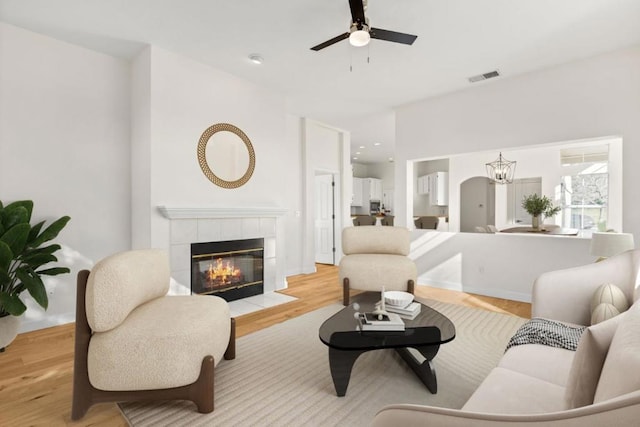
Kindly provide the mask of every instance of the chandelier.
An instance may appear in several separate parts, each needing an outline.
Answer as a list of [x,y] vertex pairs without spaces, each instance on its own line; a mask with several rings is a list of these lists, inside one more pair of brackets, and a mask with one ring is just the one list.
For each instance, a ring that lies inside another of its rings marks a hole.
[[491,182],[501,184],[511,183],[513,180],[516,165],[516,161],[510,161],[504,158],[500,152],[498,159],[490,163],[486,163],[487,174]]

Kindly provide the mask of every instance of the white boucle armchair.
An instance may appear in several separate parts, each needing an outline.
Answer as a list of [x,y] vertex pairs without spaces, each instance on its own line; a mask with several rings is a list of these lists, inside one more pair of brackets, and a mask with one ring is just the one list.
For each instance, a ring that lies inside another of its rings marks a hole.
[[123,252],[110,256],[97,263],[91,271],[83,270],[78,273],[72,419],[77,420],[84,416],[90,406],[96,403],[151,400],[189,400],[195,403],[199,412],[205,413],[212,412],[214,407],[214,367],[222,358],[235,359],[235,324],[226,301],[216,296],[167,296],[170,280],[168,257],[164,251],[149,249]]
[[384,285],[386,291],[407,291],[413,294],[417,273],[416,264],[408,257],[410,250],[410,233],[408,229],[402,227],[386,226],[359,226],[344,228],[342,234],[342,247],[344,255],[339,265],[339,276],[343,286],[343,302],[345,306],[349,304],[350,296],[350,289],[355,289],[369,291],[380,291]]

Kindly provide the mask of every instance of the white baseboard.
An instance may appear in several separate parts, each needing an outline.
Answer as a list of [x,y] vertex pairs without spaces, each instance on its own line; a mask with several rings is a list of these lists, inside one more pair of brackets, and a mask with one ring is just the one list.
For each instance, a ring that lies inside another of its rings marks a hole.
[[437,288],[458,291],[492,297],[530,303],[532,299],[530,293],[525,293],[509,291],[502,289],[467,286],[461,285],[460,283],[441,281],[429,281],[429,285],[423,285],[426,286],[431,286]]
[[[298,267],[298,268],[291,269],[287,269],[285,273],[286,277],[292,276],[297,275],[304,274],[304,272],[302,268]],[[286,280],[286,278],[285,277],[285,282]]]

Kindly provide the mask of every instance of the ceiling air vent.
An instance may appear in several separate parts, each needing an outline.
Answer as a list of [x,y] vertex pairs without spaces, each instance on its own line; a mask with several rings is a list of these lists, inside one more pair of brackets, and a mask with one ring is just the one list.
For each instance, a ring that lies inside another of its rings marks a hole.
[[486,73],[470,77],[468,80],[473,83],[474,82],[476,82],[481,81],[500,76],[499,72],[498,70],[494,70]]

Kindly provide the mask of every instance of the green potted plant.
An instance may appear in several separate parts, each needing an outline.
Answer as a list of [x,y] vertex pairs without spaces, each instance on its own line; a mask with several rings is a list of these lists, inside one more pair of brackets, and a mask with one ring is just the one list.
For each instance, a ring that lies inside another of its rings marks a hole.
[[65,226],[70,218],[66,216],[59,218],[44,229],[45,221],[40,222],[32,226],[30,222],[34,202],[26,200],[13,202],[4,207],[0,200],[0,352],[16,337],[20,317],[27,308],[20,296],[24,291],[28,291],[35,301],[46,310],[48,306],[48,296],[41,276],[52,276],[71,272],[68,268],[51,266],[50,263],[58,261],[54,253],[62,248],[57,244],[43,245],[56,237]]
[[540,196],[536,193],[524,197],[522,201],[522,206],[532,217],[532,228],[535,230],[540,230],[540,225],[544,220],[545,217],[550,217],[555,215],[562,209],[559,207],[554,207],[553,202],[546,196]]

